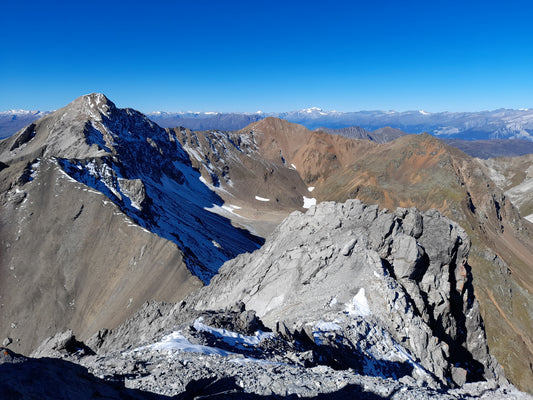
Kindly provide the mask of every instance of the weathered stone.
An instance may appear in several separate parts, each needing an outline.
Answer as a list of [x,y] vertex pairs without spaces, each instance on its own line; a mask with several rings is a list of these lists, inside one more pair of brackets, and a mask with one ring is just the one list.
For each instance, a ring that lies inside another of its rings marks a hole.
[[[467,257],[470,243],[464,230],[435,210],[422,213],[415,209],[402,209],[393,213],[379,212],[375,206],[367,206],[356,200],[350,200],[344,204],[322,203],[314,207],[306,214],[294,213],[279,226],[263,248],[253,254],[239,257],[225,264],[209,286],[192,295],[189,300],[199,309],[225,306],[242,300],[249,309],[254,309],[267,325],[284,320],[284,325],[277,328],[286,338],[292,334],[286,327],[290,325],[310,326],[317,321],[339,320],[341,314],[347,322],[370,318],[378,329],[375,333],[356,336],[364,338],[373,349],[381,342],[385,331],[393,340],[380,350],[384,355],[400,343],[423,367],[428,374],[415,377],[430,382],[433,376],[445,386],[450,379],[451,365],[468,370],[468,380],[492,379],[499,374],[494,372],[484,336],[479,341],[472,336],[483,331],[479,309],[473,295],[472,278],[468,271]],[[342,342],[328,341],[328,335],[319,335],[320,340],[328,342],[334,355],[352,351],[362,343],[348,334],[353,329],[340,323],[340,331],[331,333]],[[355,359],[367,356],[363,353],[353,355]],[[342,361],[343,365],[350,365],[351,361]]]
[[452,367],[451,371],[451,375],[452,379],[457,385],[461,387],[462,386],[466,383],[467,379],[467,372],[468,371],[463,368],[457,367]]
[[[307,215],[296,213],[285,221],[262,249],[252,254],[246,254],[226,264],[209,285],[178,304],[145,303],[133,318],[117,329],[100,335],[99,356],[79,356],[66,352],[61,356],[85,365],[91,373],[103,379],[124,379],[127,388],[154,392],[161,395],[182,398],[226,396],[232,398],[277,395],[308,398],[372,398],[449,400],[477,396],[486,400],[505,398],[526,400],[527,396],[506,385],[501,369],[488,353],[479,308],[473,296],[472,280],[467,261],[468,237],[450,221],[433,212],[421,214],[421,226],[434,226],[427,232],[421,229],[418,239],[405,233],[403,217],[414,211],[399,211],[386,218],[359,202],[351,201],[344,204],[328,204],[323,211],[319,205]],[[259,317],[265,318],[267,326],[276,326],[275,332],[257,343],[251,340],[255,328],[264,326]],[[160,346],[162,337],[171,331],[180,351]],[[435,247],[428,253],[424,246],[435,232],[449,232],[449,236],[437,238]],[[64,348],[66,334],[50,341],[49,347]],[[356,239],[348,255],[343,254],[343,246],[352,239]],[[328,222],[327,213],[334,213],[337,217]],[[463,277],[458,286],[455,276]]]

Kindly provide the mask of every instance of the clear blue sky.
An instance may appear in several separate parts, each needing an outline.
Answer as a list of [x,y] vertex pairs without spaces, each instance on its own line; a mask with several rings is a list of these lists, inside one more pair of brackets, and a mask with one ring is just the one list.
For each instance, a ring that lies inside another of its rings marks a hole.
[[0,3],[0,109],[58,109],[80,95],[92,92],[103,92],[120,107],[131,107],[144,111],[287,111],[316,106],[328,110],[356,111],[378,109],[444,111],[471,111],[501,108],[533,108],[533,3],[529,1],[322,1],[257,1],[207,0],[173,1],[169,0],[135,1],[41,1],[7,0]]

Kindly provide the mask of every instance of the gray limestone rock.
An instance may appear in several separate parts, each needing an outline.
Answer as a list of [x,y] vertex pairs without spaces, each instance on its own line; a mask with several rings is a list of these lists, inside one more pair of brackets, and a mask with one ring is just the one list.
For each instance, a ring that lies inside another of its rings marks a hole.
[[[356,350],[360,344],[359,337],[365,337],[372,352],[376,353],[377,344],[383,342],[384,335],[391,338],[387,346],[379,351],[379,358],[391,357],[401,348],[409,361],[417,365],[413,370],[415,378],[444,385],[461,385],[466,382],[503,379],[488,351],[483,325],[473,290],[472,279],[467,261],[470,241],[463,229],[436,211],[421,212],[415,209],[399,209],[392,213],[378,210],[376,206],[368,206],[357,200],[350,200],[343,204],[328,202],[310,208],[306,215],[295,211],[280,225],[261,249],[251,254],[244,254],[226,263],[208,287],[200,289],[187,300],[199,310],[226,307],[241,300],[271,327],[278,326],[278,331],[289,331],[296,326],[315,325],[321,322],[334,322],[338,325],[345,344],[339,351],[362,357]],[[367,324],[379,328],[371,336],[353,335],[353,324]]]
[[[39,350],[41,355],[53,355],[71,363],[81,365],[90,375],[83,379],[102,385],[108,382],[121,382],[120,391],[131,390],[134,395],[178,396],[172,398],[306,398],[431,399],[450,400],[459,398],[502,399],[532,399],[505,383],[501,369],[488,352],[479,306],[473,295],[472,279],[467,262],[469,242],[463,230],[436,212],[423,213],[412,209],[388,213],[353,200],[342,204],[326,203],[310,209],[307,214],[293,213],[277,230],[261,249],[226,263],[210,285],[189,296],[179,304],[146,302],[133,317],[117,329],[101,331],[88,341],[98,355],[73,352],[70,344],[74,337],[70,331],[47,340]],[[5,361],[14,362],[13,357],[6,351]]]
[[130,199],[132,206],[141,210],[146,199],[146,192],[145,187],[141,179],[125,179],[119,178],[118,181],[119,187],[122,193],[126,195]]
[[83,355],[88,354],[94,354],[92,350],[88,348],[85,344],[77,340],[72,331],[70,329],[64,332],[59,333],[45,340],[30,356],[38,358],[47,357],[52,357],[61,358],[73,354]]

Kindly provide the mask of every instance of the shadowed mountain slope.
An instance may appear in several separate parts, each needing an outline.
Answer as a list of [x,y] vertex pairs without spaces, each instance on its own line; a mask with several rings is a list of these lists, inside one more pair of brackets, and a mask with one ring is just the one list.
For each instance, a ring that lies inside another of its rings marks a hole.
[[246,227],[263,236],[267,235],[287,213],[295,209],[300,209],[305,205],[304,196],[309,196],[307,187],[294,167],[286,163],[280,154],[269,158],[264,157],[256,136],[249,132],[228,132],[214,131],[196,132],[182,128],[175,128],[170,131],[189,154],[192,165],[200,171],[203,179],[226,203],[221,207],[217,207],[214,211],[231,218],[235,224]]
[[451,146],[455,147],[474,157],[485,159],[500,157],[515,157],[533,153],[533,142],[521,139],[504,139],[478,140],[472,141],[457,139],[444,139],[444,141]]

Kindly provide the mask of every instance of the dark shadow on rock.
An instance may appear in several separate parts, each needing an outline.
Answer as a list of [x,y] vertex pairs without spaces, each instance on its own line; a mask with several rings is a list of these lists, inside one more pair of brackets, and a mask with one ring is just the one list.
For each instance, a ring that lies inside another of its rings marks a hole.
[[333,346],[325,345],[319,346],[318,364],[326,365],[337,370],[343,370],[352,369],[358,374],[376,377],[398,379],[404,376],[410,376],[413,372],[413,366],[406,362],[383,360],[379,360],[368,355],[353,347],[351,343],[343,343]]
[[[124,167],[125,161],[135,156],[130,154],[122,155],[121,163],[107,157],[98,158],[93,161],[98,168],[107,168],[115,174],[113,183],[116,187],[112,191],[100,177],[90,173],[86,166],[86,160],[62,159],[57,160],[62,169],[74,179],[104,194],[138,225],[163,238],[174,242],[184,254],[184,260],[189,270],[207,284],[223,263],[238,256],[242,253],[255,251],[264,244],[264,239],[242,228],[235,227],[230,219],[210,211],[215,206],[221,207],[224,203],[223,199],[200,181],[201,173],[186,162],[178,165],[188,173],[188,178],[169,161],[159,160],[154,156],[151,163],[145,163],[147,167],[128,170]],[[117,178],[132,180],[138,179],[142,180],[146,194],[141,211],[135,207],[128,196],[116,196],[119,190]],[[154,162],[161,170],[152,171]],[[220,247],[213,247],[212,239],[218,243]],[[130,161],[133,165],[139,165],[140,161]],[[210,251],[197,251],[200,247]],[[192,199],[190,191],[195,193]],[[164,185],[160,179],[166,180]],[[145,153],[144,157],[149,158]]]
[[[464,347],[468,343],[466,315],[465,310],[470,309],[475,301],[474,294],[473,279],[470,266],[466,262],[463,266],[466,275],[466,279],[461,293],[452,290],[450,298],[450,311],[454,318],[457,324],[457,338],[452,338],[444,332],[441,336],[442,340],[446,341],[450,347],[450,362],[456,366],[463,368],[467,371],[466,382],[474,382],[484,380],[485,366],[475,359],[473,354]],[[450,285],[456,288],[457,284],[454,273],[450,273]],[[453,271],[458,267],[453,264],[449,271]],[[466,305],[464,302],[465,292],[466,294]]]
[[287,399],[310,398],[323,400],[334,399],[354,399],[379,400],[384,398],[371,392],[365,392],[359,385],[347,385],[337,391],[310,397],[301,397],[296,394],[278,395],[261,395],[244,392],[243,388],[238,385],[234,377],[210,378],[190,381],[186,388],[186,392],[173,396],[167,396],[136,389],[125,388],[123,382],[100,379],[89,373],[85,367],[76,364],[65,360],[50,358],[33,359],[20,356],[0,365],[0,381],[2,385],[0,392],[0,399],[11,400],[39,399],[43,400],[72,399],[80,400],[99,399],[144,400],[164,400],[169,399],[182,400],[205,399]]
[[46,358],[34,359],[21,357],[15,359],[11,362],[0,363],[0,380],[1,384],[0,399],[10,400],[23,399],[38,399],[49,400],[66,399],[87,400],[91,399],[160,400],[171,399],[172,397],[165,396],[139,390],[125,388],[123,382],[111,382],[96,377],[88,372],[86,368],[71,362],[62,359]]
[[341,335],[335,334],[331,337],[322,338],[322,343],[318,346],[313,339],[313,333],[302,329],[290,330],[284,323],[278,323],[277,327],[277,331],[285,340],[289,341],[292,345],[300,354],[308,352],[313,352],[312,360],[303,360],[301,364],[310,367],[318,365],[325,365],[337,370],[345,370],[352,369],[357,373],[363,375],[396,379],[412,374],[414,367],[406,361],[392,361],[381,359],[377,359],[369,355],[360,348],[358,343],[355,343]]
[[[226,398],[227,395],[230,398],[242,398],[244,394],[242,388],[237,385],[234,377],[219,378],[221,379],[213,378],[206,378],[192,381],[187,384],[185,392],[175,396],[175,399],[180,400],[191,400],[199,398]],[[237,397],[232,396],[237,395]]]

